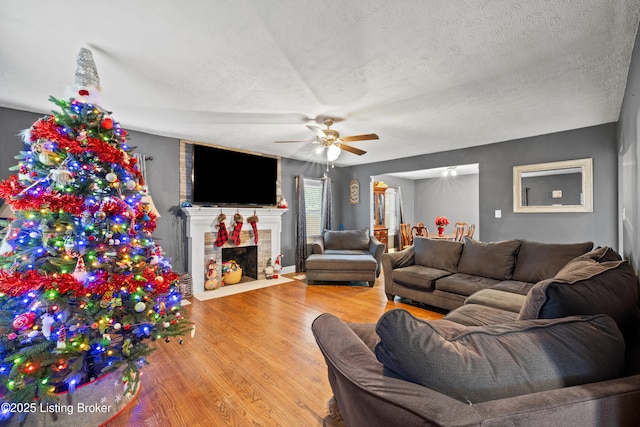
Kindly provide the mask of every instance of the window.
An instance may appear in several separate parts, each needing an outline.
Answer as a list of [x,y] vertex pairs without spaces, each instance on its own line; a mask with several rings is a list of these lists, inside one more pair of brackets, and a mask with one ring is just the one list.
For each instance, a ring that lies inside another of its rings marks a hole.
[[397,193],[396,188],[388,188],[385,192],[385,224],[388,228],[388,232],[389,236],[397,234],[396,203],[396,195]]
[[306,215],[307,240],[312,240],[321,234],[321,222],[322,194],[323,184],[321,179],[304,178],[304,191]]

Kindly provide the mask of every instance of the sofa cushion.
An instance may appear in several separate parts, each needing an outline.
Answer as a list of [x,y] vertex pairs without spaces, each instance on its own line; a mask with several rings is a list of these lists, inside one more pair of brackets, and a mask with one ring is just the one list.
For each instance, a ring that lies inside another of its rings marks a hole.
[[518,281],[536,283],[540,281],[554,277],[559,270],[566,264],[573,259],[590,251],[593,247],[593,242],[589,242],[570,244],[559,244],[535,242],[523,240],[518,251],[516,263],[513,275],[513,279]]
[[340,250],[345,249],[368,250],[369,248],[370,239],[367,230],[347,230],[341,231],[329,230],[325,230],[324,235],[324,250],[333,249]]
[[436,280],[451,274],[450,272],[423,266],[413,265],[405,267],[397,268],[393,270],[393,281],[399,284],[406,286],[428,290],[434,289],[434,284]]
[[322,255],[337,255],[335,256],[344,255],[366,255],[372,257],[374,256],[367,250],[357,249],[326,249]]
[[596,249],[571,261],[562,268],[554,278],[539,282],[531,289],[519,314],[519,319],[555,318],[574,315],[606,314],[612,317],[624,333],[631,329],[635,318],[638,293],[635,274],[630,264],[622,259],[610,248],[605,247]]
[[424,237],[418,237],[414,238],[415,264],[434,268],[451,272],[456,272],[458,263],[462,252],[463,245],[461,242],[429,239]]
[[334,270],[338,271],[342,270],[349,271],[375,271],[377,267],[377,263],[373,256],[369,254],[311,254],[306,261],[306,267],[307,271],[318,270]]
[[486,326],[464,326],[445,320],[425,321],[417,319],[405,310],[397,309],[385,313],[378,322],[376,328],[380,341],[375,348],[376,358],[393,374],[471,404],[569,386],[612,379],[621,375],[624,361],[624,341],[614,321],[606,315],[571,317],[559,319],[533,320]]
[[438,279],[435,285],[438,290],[466,296],[469,296],[480,290],[490,288],[496,284],[499,280],[459,273],[455,273],[439,279]]
[[508,240],[496,242],[482,242],[470,239],[466,239],[464,243],[461,257],[458,266],[458,272],[478,276],[502,280],[508,280],[512,278],[517,252],[520,245],[520,240]]
[[527,295],[530,290],[536,283],[523,282],[514,280],[504,280],[506,281],[501,281],[495,285],[490,288],[492,289],[523,295]]
[[488,306],[476,304],[465,304],[446,314],[445,319],[462,325],[471,326],[479,326],[512,323],[517,319],[518,313]]
[[465,304],[477,304],[483,306],[491,307],[499,309],[513,312],[517,314],[519,313],[527,296],[519,294],[492,289],[485,289],[477,292],[468,297],[465,301]]

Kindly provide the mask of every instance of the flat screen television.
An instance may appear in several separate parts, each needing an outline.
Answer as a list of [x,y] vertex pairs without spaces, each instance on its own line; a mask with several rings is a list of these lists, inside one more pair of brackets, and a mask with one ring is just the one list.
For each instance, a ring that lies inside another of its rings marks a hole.
[[192,175],[192,202],[196,204],[218,206],[273,206],[277,205],[278,179],[278,158],[208,146],[204,145],[193,144]]

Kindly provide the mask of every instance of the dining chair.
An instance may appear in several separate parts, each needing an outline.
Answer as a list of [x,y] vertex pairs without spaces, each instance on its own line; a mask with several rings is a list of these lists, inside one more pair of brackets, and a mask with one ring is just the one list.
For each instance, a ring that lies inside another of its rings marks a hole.
[[407,223],[404,223],[400,224],[400,250],[404,249],[412,244],[411,227],[411,225]]
[[456,222],[454,225],[455,229],[454,240],[457,241],[461,241],[463,237],[467,236],[468,230],[468,226],[466,222]]
[[467,234],[464,236],[472,239],[475,231],[475,224],[469,224]]
[[413,244],[413,239],[417,236],[429,237],[429,232],[427,228],[425,226],[423,222],[418,222],[417,225],[411,228],[411,236],[412,242]]

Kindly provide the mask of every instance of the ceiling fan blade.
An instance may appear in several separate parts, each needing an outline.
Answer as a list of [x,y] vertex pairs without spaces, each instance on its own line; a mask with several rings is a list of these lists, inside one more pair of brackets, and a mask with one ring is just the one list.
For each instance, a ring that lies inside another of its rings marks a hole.
[[343,143],[341,145],[340,143],[340,148],[345,151],[358,155],[362,155],[366,153],[366,151],[360,149]]
[[324,132],[320,127],[311,125],[307,125],[308,128],[319,138],[326,138],[326,134]]
[[350,142],[368,140],[376,140],[380,138],[377,134],[373,133],[374,134],[369,134],[357,135],[353,136],[341,137],[341,139],[345,142]]

